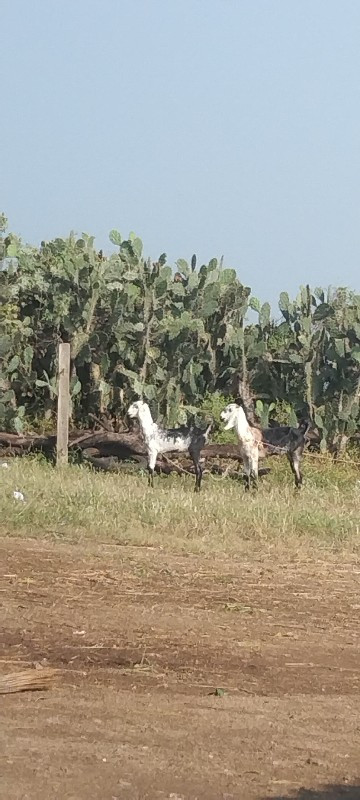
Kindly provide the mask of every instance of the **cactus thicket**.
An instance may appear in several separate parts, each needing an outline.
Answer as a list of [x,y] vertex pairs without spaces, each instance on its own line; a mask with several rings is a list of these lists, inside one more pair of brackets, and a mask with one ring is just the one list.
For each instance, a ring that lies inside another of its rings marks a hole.
[[56,405],[56,351],[59,341],[71,342],[71,385],[73,422],[87,425],[90,415],[117,414],[137,394],[145,397],[155,414],[161,414],[171,425],[185,421],[187,414],[196,414],[204,398],[214,392],[231,393],[236,384],[248,398],[256,397],[258,415],[265,424],[280,411],[292,423],[298,414],[307,413],[321,433],[321,449],[341,450],[360,427],[360,296],[344,288],[326,291],[303,286],[294,300],[282,291],[279,301],[280,318],[274,321],[269,303],[259,301],[241,281],[235,270],[224,267],[223,259],[200,265],[195,255],[188,261],[180,258],[173,269],[163,252],[155,263],[144,256],[142,240],[132,232],[125,240],[116,229],[109,234],[115,252],[107,256],[96,250],[94,238],[85,234],[41,243],[39,248],[24,246],[19,238],[8,232],[6,218],[0,214],[0,428],[21,432],[28,422],[53,415]]

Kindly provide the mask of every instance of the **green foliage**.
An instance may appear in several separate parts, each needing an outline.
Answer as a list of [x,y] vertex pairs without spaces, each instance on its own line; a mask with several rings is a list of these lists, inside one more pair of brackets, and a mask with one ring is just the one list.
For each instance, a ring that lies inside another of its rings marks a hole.
[[208,421],[213,420],[213,425],[211,439],[213,442],[222,443],[236,443],[236,434],[232,431],[224,431],[221,423],[220,416],[221,412],[228,403],[230,399],[218,391],[214,392],[206,395],[201,403],[199,410],[199,416],[203,417],[204,420]]
[[262,427],[266,428],[269,426],[269,422],[270,416],[276,407],[275,403],[273,402],[268,405],[261,400],[257,400],[256,405],[256,412],[259,419]]
[[[94,237],[84,234],[42,243],[40,248],[24,246],[19,238],[7,231],[6,217],[0,216],[0,428],[21,431],[29,419],[42,418],[50,422],[56,406],[56,364],[58,342],[71,343],[71,387],[73,423],[88,424],[91,414],[121,415],[131,398],[142,396],[148,400],[155,415],[174,425],[185,421],[191,415],[210,416],[219,421],[219,412],[232,394],[237,374],[257,400],[257,413],[264,426],[272,419],[295,425],[297,415],[308,414],[321,432],[322,449],[340,449],[359,427],[360,371],[360,296],[341,288],[325,292],[320,288],[301,287],[294,301],[283,291],[278,302],[282,317],[276,324],[272,319],[270,305],[252,296],[250,288],[242,284],[233,269],[225,268],[221,259],[198,266],[194,255],[189,262],[179,258],[173,271],[163,252],[155,263],[144,257],[142,240],[132,231],[126,240],[114,229],[109,237],[116,250],[109,257],[95,250]],[[253,322],[246,321],[251,308]]]

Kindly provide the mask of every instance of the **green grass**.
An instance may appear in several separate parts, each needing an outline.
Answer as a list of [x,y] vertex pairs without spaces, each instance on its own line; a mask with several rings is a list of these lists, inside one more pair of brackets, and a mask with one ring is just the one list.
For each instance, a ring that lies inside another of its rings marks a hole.
[[[96,473],[85,467],[71,466],[58,470],[39,458],[8,459],[9,469],[0,469],[0,532],[4,535],[16,535],[34,537],[51,537],[73,541],[85,540],[126,544],[159,546],[172,551],[236,555],[273,548],[295,551],[312,548],[331,550],[348,549],[356,553],[360,548],[360,473],[357,467],[306,458],[304,466],[306,482],[301,493],[295,493],[291,474],[285,459],[270,459],[271,474],[261,479],[258,493],[245,494],[243,486],[229,479],[223,480],[205,475],[202,494],[193,494],[193,478],[175,476],[156,478],[154,491],[148,489],[146,475]],[[15,500],[12,493],[16,488],[25,494],[26,502]]]

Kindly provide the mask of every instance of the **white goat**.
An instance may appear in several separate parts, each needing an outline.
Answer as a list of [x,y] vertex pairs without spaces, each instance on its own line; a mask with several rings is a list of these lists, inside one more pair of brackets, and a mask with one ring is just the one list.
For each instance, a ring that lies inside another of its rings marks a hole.
[[223,422],[225,422],[224,430],[234,429],[237,435],[239,443],[240,454],[243,461],[246,477],[246,483],[245,488],[249,491],[252,479],[255,488],[257,488],[258,471],[259,451],[261,440],[261,433],[256,428],[252,428],[248,422],[243,408],[235,403],[231,403],[221,412],[220,417]]
[[306,441],[306,436],[310,426],[310,422],[303,418],[296,429],[290,426],[278,426],[271,428],[260,429],[249,424],[244,409],[238,405],[233,403],[228,405],[220,415],[221,419],[225,422],[225,430],[235,429],[240,444],[240,454],[243,460],[247,480],[245,488],[250,489],[251,478],[257,487],[259,457],[285,454],[287,456],[295,481],[295,486],[298,490],[302,484],[301,460]]
[[211,425],[210,423],[204,431],[194,426],[189,427],[183,426],[173,429],[163,429],[153,421],[148,404],[140,400],[131,404],[127,412],[129,417],[133,419],[138,419],[147,452],[149,479],[149,485],[153,487],[154,471],[158,454],[174,451],[181,452],[188,451],[194,464],[196,478],[195,483],[195,492],[200,491],[203,471],[200,461],[200,452],[207,443]]

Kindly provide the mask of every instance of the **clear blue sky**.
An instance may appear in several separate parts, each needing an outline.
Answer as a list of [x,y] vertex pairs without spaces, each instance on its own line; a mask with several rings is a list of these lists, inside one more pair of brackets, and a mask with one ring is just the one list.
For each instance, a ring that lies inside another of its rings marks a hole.
[[3,0],[0,11],[1,135],[0,208],[8,214],[11,228],[33,244],[74,230],[96,234],[98,245],[109,249],[108,232],[115,227],[125,236],[132,229],[143,238],[146,253],[155,258],[164,250],[172,261],[196,252],[200,261],[224,254],[226,264],[237,269],[240,279],[264,300],[275,301],[281,289],[294,293],[300,283],[346,285],[360,289],[360,0],[101,0]]

